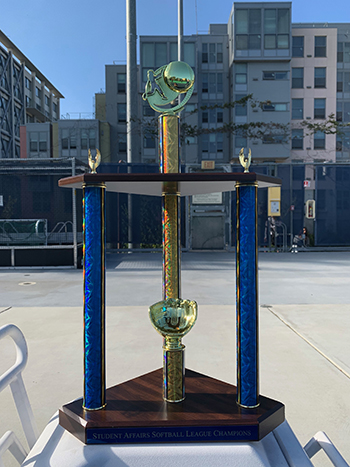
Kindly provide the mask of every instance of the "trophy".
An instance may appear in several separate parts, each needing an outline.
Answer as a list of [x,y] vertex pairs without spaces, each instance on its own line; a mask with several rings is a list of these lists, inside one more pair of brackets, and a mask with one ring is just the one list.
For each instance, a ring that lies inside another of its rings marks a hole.
[[[92,173],[60,179],[59,186],[71,188],[83,188],[84,272],[84,397],[63,406],[59,412],[60,424],[86,444],[125,444],[187,442],[258,441],[284,421],[284,405],[259,394],[258,341],[257,193],[259,187],[275,186],[281,184],[279,179],[250,172],[251,150],[245,158],[243,147],[239,157],[244,173],[181,173],[179,153],[179,114],[193,94],[194,72],[185,62],[173,62],[158,69],[148,71],[148,79],[143,97],[153,109],[160,113],[158,120],[160,174],[111,174],[95,173],[100,158],[99,151],[94,161],[90,155]],[[163,367],[107,389],[105,383],[105,190],[162,197],[163,265],[163,299],[148,307],[152,326],[163,336]],[[193,328],[197,318],[197,302],[181,298],[180,197],[217,192],[227,192],[236,190],[237,208],[236,239],[237,377],[237,387],[189,369],[185,367],[184,346],[181,339]],[[183,93],[183,99],[176,99]]]

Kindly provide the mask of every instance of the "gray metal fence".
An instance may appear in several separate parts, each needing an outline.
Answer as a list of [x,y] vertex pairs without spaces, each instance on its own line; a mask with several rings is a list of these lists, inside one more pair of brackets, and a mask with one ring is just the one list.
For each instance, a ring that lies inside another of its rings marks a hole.
[[[80,266],[82,255],[82,191],[58,187],[58,179],[87,171],[86,165],[74,159],[60,159],[38,160],[0,160],[0,266],[23,266],[44,265],[51,266],[61,264]],[[350,246],[350,164],[287,164],[251,165],[251,171],[279,177],[282,181],[281,194],[281,216],[275,220],[275,248],[288,250],[294,237],[306,226],[309,236],[308,248],[319,247]],[[161,244],[161,198],[132,195],[132,212],[129,216],[128,194],[108,193],[106,199],[106,221],[107,247],[111,249],[127,249],[130,243],[135,248],[159,248]],[[182,219],[181,228],[182,246],[189,249],[233,249],[235,245],[235,191],[222,196],[217,205],[204,205],[193,202],[192,198],[182,199]],[[267,189],[259,189],[258,202],[258,246],[271,248],[270,236],[265,234],[270,228],[267,210]],[[104,164],[97,171],[111,173],[146,173],[159,171],[157,164]],[[316,219],[305,219],[305,201],[313,198],[316,202]],[[240,166],[227,165],[216,169],[220,171],[243,171]],[[198,165],[194,170],[201,170]],[[187,167],[187,171],[194,169]]]
[[82,237],[81,205],[82,199],[81,192],[77,190],[58,188],[58,179],[84,172],[87,166],[74,159],[49,159],[45,160],[22,159],[18,160],[0,160],[0,266],[30,266],[77,265]]

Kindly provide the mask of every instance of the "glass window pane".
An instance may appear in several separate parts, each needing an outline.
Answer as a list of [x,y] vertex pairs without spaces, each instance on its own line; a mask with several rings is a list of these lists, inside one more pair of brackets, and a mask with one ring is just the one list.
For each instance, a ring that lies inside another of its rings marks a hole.
[[349,123],[350,121],[350,102],[344,102],[344,116],[343,121],[347,123]]
[[315,36],[315,57],[326,57],[326,36]]
[[216,74],[214,73],[209,73],[209,93],[216,93]]
[[235,83],[238,84],[246,84],[247,82],[247,75],[245,74],[237,74],[236,72],[235,79]]
[[252,34],[256,34],[261,32],[261,9],[250,9],[249,12],[249,33]]
[[170,62],[177,61],[178,59],[178,44],[176,43],[170,43]]
[[155,64],[156,68],[167,64],[167,44],[165,43],[155,43]]
[[304,55],[304,36],[293,36],[292,39],[292,56],[295,57],[303,57]]
[[195,58],[195,45],[192,41],[191,43],[184,43],[184,61],[192,67],[195,67],[196,63]]
[[277,37],[277,48],[280,49],[288,49],[289,47],[289,35],[287,34],[279,34]]
[[217,73],[217,91],[218,93],[222,93],[223,91],[223,74],[221,73]]
[[343,61],[343,44],[342,42],[338,42],[337,45],[337,61],[338,63],[342,63]]
[[278,31],[276,31],[280,34],[284,34],[289,33],[290,28],[289,15],[289,10],[287,9],[278,9]]
[[215,63],[215,52],[216,50],[215,45],[214,43],[210,43],[209,46],[209,62],[211,63]]
[[146,68],[154,68],[155,66],[154,53],[154,43],[143,43],[142,46],[142,66]]
[[288,104],[284,103],[277,103],[279,104],[275,104],[275,111],[287,111],[288,109]]
[[292,149],[298,149],[302,150],[303,148],[303,130],[301,129],[293,129],[292,132]]
[[248,48],[248,35],[236,35],[236,49],[239,50],[247,50]]
[[255,35],[251,34],[250,36],[249,34],[249,49],[252,50],[257,50],[261,48],[261,35]]
[[236,34],[247,34],[248,32],[248,10],[246,9],[239,9],[241,10],[236,10],[235,14],[236,20]]
[[349,63],[350,61],[350,42],[345,42],[344,45],[344,61],[345,63]]
[[314,118],[317,119],[324,119],[325,117],[325,111],[326,99],[322,98],[315,98],[314,101]]
[[348,72],[344,72],[343,77],[344,75],[343,92],[350,92],[350,73]]
[[292,88],[303,88],[303,79],[304,69],[302,68],[292,68]]
[[277,24],[276,23],[277,13],[276,9],[265,9],[264,12],[264,33],[267,34],[275,34],[276,32],[276,28]]
[[209,109],[209,122],[212,123],[216,123],[216,110],[215,108],[213,109]]
[[264,38],[264,48],[267,49],[276,49],[276,36],[274,35],[265,35]]
[[[234,109],[235,107],[235,115],[238,116],[247,116],[247,105],[239,104],[236,103]],[[236,94],[235,96],[235,100],[236,102],[245,97],[247,96],[244,94]]]
[[315,72],[314,81],[314,87],[317,88],[325,88],[326,86],[326,69],[325,67],[319,68],[321,67],[317,67],[314,71]]
[[292,119],[303,119],[303,99],[301,98],[294,98],[296,99],[292,99]]
[[247,145],[247,138],[242,136],[236,136],[235,139],[235,147],[238,148],[245,148]]
[[314,134],[314,149],[325,149],[325,134],[321,131],[319,131]]

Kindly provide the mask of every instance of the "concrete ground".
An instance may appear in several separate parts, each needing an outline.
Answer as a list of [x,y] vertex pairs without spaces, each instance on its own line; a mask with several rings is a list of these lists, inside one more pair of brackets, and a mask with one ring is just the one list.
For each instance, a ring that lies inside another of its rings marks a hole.
[[[303,446],[318,431],[325,431],[349,463],[350,461],[350,399],[350,252],[308,253],[293,255],[286,253],[263,253],[259,257],[260,343],[260,393],[285,403],[287,419]],[[43,429],[52,414],[63,404],[82,395],[82,363],[83,355],[82,332],[82,270],[4,270],[0,272],[0,326],[13,322],[23,331],[29,347],[29,361],[24,373],[24,379],[39,429]],[[162,298],[161,253],[134,253],[107,255],[107,386],[113,385],[160,367],[162,363],[162,340],[149,323],[147,307]],[[196,325],[186,338],[186,367],[232,383],[236,384],[235,353],[235,256],[231,253],[185,253],[182,257],[182,297],[196,300],[200,308]],[[10,391],[6,389],[0,396],[0,437],[7,429],[12,429],[23,439]],[[0,341],[0,374],[14,362],[14,349],[10,338]],[[325,467],[331,464],[322,452],[313,457],[314,465]],[[9,466],[16,465],[8,455],[5,460]]]

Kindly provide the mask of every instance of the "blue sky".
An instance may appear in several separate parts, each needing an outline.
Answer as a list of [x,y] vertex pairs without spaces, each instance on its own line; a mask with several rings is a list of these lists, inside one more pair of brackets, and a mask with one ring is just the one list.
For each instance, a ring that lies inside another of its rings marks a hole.
[[[0,28],[14,43],[47,77],[65,97],[61,102],[61,114],[80,112],[92,112],[94,94],[105,87],[105,65],[115,62],[126,63],[126,17],[124,0],[75,1],[61,0],[57,3],[50,0],[15,0],[2,3],[0,11]],[[137,0],[137,35],[177,34],[177,0]],[[232,0],[184,0],[184,34],[196,34],[197,24],[199,33],[206,33],[210,23],[227,23],[232,6]],[[292,22],[350,22],[350,5],[348,0],[293,0],[292,5]],[[197,22],[196,19],[196,2],[197,4]]]

